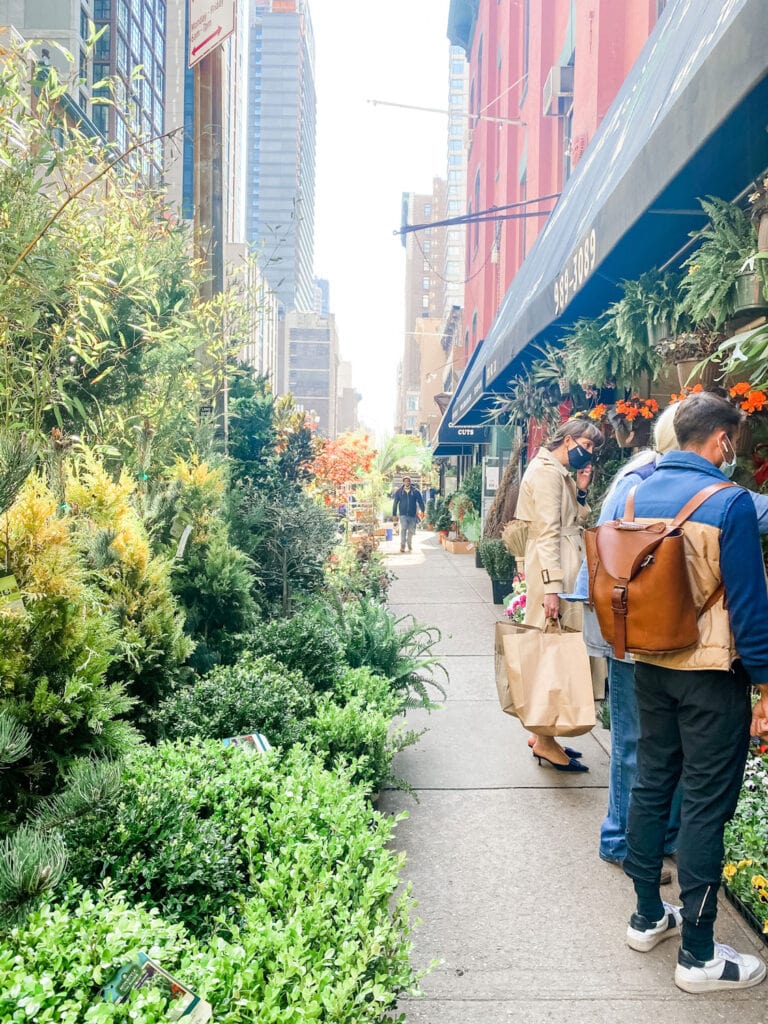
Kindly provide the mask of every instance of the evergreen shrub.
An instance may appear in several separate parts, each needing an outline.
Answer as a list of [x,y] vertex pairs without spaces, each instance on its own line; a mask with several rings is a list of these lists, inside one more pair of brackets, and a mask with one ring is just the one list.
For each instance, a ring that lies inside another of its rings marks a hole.
[[276,619],[263,625],[243,639],[252,655],[269,655],[288,669],[298,671],[320,692],[333,690],[345,666],[344,651],[336,630],[332,611],[326,604],[318,602],[302,605],[291,618]]
[[272,657],[247,654],[233,665],[216,667],[205,677],[179,690],[161,705],[156,717],[156,724],[160,734],[170,739],[186,739],[192,737],[219,739],[255,732],[264,733],[273,746],[289,746],[303,737],[306,728],[305,723],[314,711],[314,695],[311,685],[300,672],[289,670]]

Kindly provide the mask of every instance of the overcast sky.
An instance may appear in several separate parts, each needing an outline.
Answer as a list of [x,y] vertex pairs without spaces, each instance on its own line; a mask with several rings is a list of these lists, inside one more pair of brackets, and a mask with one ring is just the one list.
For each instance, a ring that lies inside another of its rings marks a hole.
[[316,84],[318,100],[315,247],[315,273],[330,281],[331,311],[336,314],[342,358],[352,360],[355,385],[362,394],[361,419],[379,435],[392,433],[396,399],[396,368],[403,346],[405,249],[392,233],[399,225],[402,191],[429,192],[434,176],[446,177],[447,117],[367,104],[369,98],[447,109],[449,44],[446,37],[448,0],[309,0],[316,41]]

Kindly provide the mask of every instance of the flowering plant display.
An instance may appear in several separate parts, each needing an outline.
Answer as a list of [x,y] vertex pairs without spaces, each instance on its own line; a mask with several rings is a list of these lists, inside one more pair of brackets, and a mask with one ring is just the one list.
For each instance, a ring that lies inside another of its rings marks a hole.
[[607,405],[601,402],[588,412],[588,417],[593,420],[598,421],[602,420],[605,416],[607,412]]
[[690,387],[686,386],[682,386],[680,393],[672,394],[670,398],[670,402],[673,403],[681,402],[691,395],[703,391],[703,384],[699,383]]
[[639,417],[650,420],[658,413],[659,409],[658,403],[654,398],[641,399],[639,395],[635,394],[628,399],[616,401],[615,410],[617,414],[624,417],[628,422],[632,422]]
[[505,600],[506,602],[505,613],[509,620],[516,623],[522,623],[524,619],[525,615],[527,595],[527,588],[524,576],[520,573],[514,582],[512,591]]
[[763,744],[754,749],[747,762],[743,785],[735,815],[725,828],[725,860],[723,876],[726,885],[758,923],[764,934],[768,935],[768,816],[764,813],[768,795],[768,758]]
[[737,400],[741,409],[749,416],[756,412],[762,411],[768,402],[768,397],[764,391],[754,388],[748,381],[743,381],[737,383],[729,389],[729,396],[733,399]]

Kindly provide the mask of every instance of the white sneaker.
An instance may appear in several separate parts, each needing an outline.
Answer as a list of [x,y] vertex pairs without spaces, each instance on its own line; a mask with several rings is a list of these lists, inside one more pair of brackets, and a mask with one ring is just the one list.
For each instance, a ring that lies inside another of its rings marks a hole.
[[678,954],[678,963],[675,970],[674,981],[679,988],[690,993],[709,992],[719,990],[747,988],[759,984],[766,977],[766,965],[761,958],[748,954],[740,954],[729,946],[715,943],[714,958],[706,962],[698,960],[681,947]]
[[627,929],[627,944],[633,949],[643,952],[647,952],[663,941],[679,934],[682,921],[681,908],[664,902],[662,903],[666,913],[660,920],[655,922],[637,913],[633,914]]

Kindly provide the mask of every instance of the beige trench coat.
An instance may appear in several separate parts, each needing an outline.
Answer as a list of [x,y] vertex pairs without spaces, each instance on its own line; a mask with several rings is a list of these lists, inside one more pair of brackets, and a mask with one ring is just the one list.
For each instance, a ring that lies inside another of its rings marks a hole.
[[[545,623],[543,604],[545,594],[572,592],[583,557],[582,533],[590,511],[589,506],[578,504],[576,483],[571,474],[548,449],[541,448],[523,475],[515,517],[529,522],[524,568],[527,587],[525,623],[542,628]],[[561,624],[574,629],[582,629],[582,603],[560,601]]]

